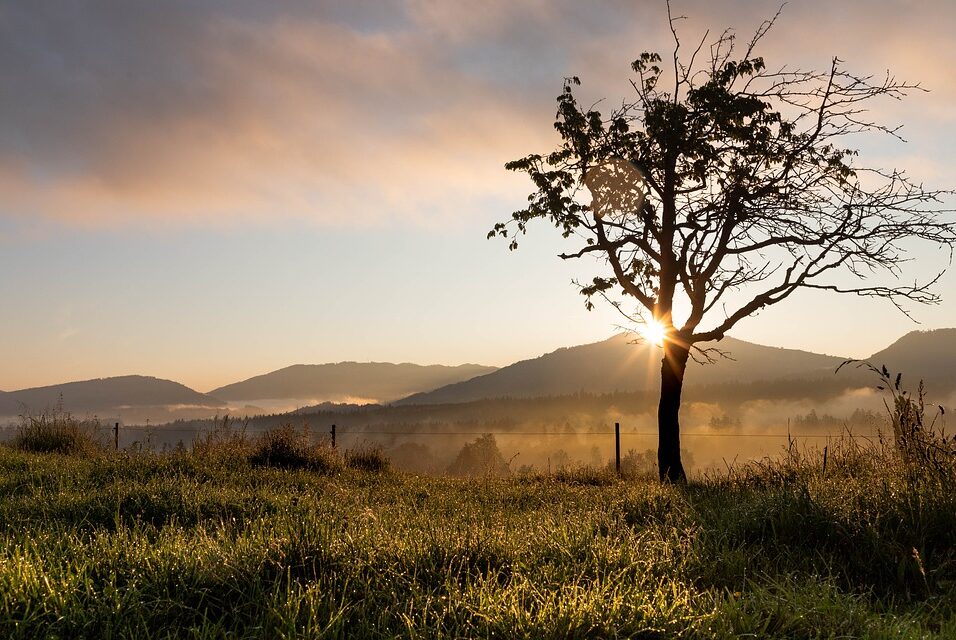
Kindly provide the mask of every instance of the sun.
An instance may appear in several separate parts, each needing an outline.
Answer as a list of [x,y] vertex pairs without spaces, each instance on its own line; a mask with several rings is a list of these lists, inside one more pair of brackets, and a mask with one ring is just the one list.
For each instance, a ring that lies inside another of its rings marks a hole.
[[647,341],[660,347],[663,346],[664,338],[665,340],[666,331],[663,325],[654,319],[650,319],[638,330]]

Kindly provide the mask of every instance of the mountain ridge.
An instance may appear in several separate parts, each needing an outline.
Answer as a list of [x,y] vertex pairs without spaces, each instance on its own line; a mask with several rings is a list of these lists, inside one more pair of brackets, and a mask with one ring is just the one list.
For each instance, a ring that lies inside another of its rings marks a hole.
[[28,413],[53,409],[60,405],[65,409],[75,412],[97,412],[110,411],[122,407],[132,407],[175,405],[188,405],[214,408],[226,406],[223,401],[198,392],[175,381],[145,375],[126,375],[90,379],[22,389],[0,394],[0,415],[15,415],[24,411]]
[[211,390],[208,394],[227,401],[251,401],[271,399],[329,399],[337,397],[365,398],[377,401],[392,401],[422,390],[432,389],[494,371],[497,368],[469,363],[458,365],[420,365],[411,363],[366,362],[344,361],[336,363],[292,365]]
[[[560,348],[537,357],[519,361],[484,376],[404,398],[394,404],[432,404],[474,401],[485,398],[550,396],[579,392],[602,392],[651,390],[658,384],[660,349],[647,344],[635,345],[621,333],[603,341]],[[729,352],[733,360],[718,359],[716,365],[700,366],[689,361],[685,387],[691,389],[731,382],[743,384],[769,380],[818,379],[826,384],[839,365],[850,358],[795,349],[755,344],[728,336],[721,342],[704,344]],[[943,390],[956,389],[956,327],[909,332],[865,360],[876,366],[885,365],[896,372],[902,371],[909,382],[925,378],[928,387]],[[872,381],[862,372],[844,368],[840,373],[842,382],[852,381],[863,386]],[[628,360],[647,363],[645,373],[627,366]],[[625,370],[629,372],[625,377],[618,374]],[[561,370],[572,372],[562,377]]]
[[[53,409],[61,402],[65,411],[105,414],[111,412],[157,418],[164,415],[157,407],[167,406],[181,412],[185,406],[210,413],[228,409],[230,401],[256,401],[258,397],[244,397],[236,391],[256,387],[255,396],[270,392],[275,397],[330,402],[386,402],[397,405],[455,403],[487,398],[556,396],[580,392],[603,393],[653,389],[658,382],[660,350],[648,344],[637,345],[623,333],[602,341],[565,347],[500,368],[467,363],[455,366],[402,363],[344,361],[314,365],[295,364],[202,393],[172,380],[142,375],[106,377],[0,392],[0,417]],[[729,337],[716,345],[736,358],[705,367],[689,363],[686,388],[773,380],[812,379],[828,385],[837,366],[848,358],[801,350],[760,345]],[[885,365],[893,372],[903,372],[906,388],[914,387],[917,379],[926,379],[928,388],[956,389],[956,328],[910,331],[865,360],[878,367]],[[863,370],[842,369],[841,384],[852,378],[855,384],[866,385],[873,382]],[[282,388],[285,377],[296,378],[298,374],[322,374],[301,376],[297,383]],[[315,386],[324,379],[329,385]]]
[[[536,358],[523,360],[480,377],[401,399],[395,404],[462,402],[497,397],[529,397],[567,394],[576,392],[605,393],[619,391],[627,392],[645,390],[657,384],[661,357],[660,348],[645,342],[637,344],[625,334],[617,334],[607,340],[557,349]],[[782,378],[830,373],[846,358],[787,348],[759,345],[727,336],[719,345],[721,350],[731,352],[732,357],[741,356],[750,363],[745,365],[738,360],[719,358],[716,366],[702,367],[693,362],[688,363],[687,384],[691,386],[716,383],[731,380],[744,383],[769,378]]]
[[885,365],[894,373],[902,373],[904,381],[908,386],[920,379],[924,379],[930,387],[945,387],[956,386],[956,328],[939,328],[941,329],[911,331],[898,339],[887,347],[875,353],[866,360],[878,367]]

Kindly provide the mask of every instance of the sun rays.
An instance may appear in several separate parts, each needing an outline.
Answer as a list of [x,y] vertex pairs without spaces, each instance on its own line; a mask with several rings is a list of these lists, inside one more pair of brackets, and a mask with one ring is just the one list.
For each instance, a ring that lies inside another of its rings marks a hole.
[[659,347],[662,347],[666,336],[666,330],[664,326],[654,319],[649,319],[643,326],[638,329],[639,332],[646,341]]

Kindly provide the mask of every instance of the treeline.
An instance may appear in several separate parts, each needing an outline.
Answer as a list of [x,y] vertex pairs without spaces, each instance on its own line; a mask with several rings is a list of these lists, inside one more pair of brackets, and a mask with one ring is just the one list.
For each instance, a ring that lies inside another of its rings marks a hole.
[[[327,429],[333,424],[342,429],[381,427],[387,425],[398,432],[423,431],[438,427],[475,428],[487,428],[497,430],[513,430],[516,426],[531,422],[550,425],[550,428],[582,428],[580,416],[602,417],[611,407],[628,414],[638,414],[653,410],[657,403],[656,394],[649,392],[600,394],[578,393],[565,396],[538,398],[501,398],[462,403],[434,405],[374,405],[358,408],[352,406],[343,411],[328,409],[316,411],[273,414],[250,417],[241,421],[250,429],[259,430],[286,424],[307,424],[313,427]],[[208,429],[216,423],[216,419],[175,421],[168,426],[175,428]],[[573,423],[568,417],[572,415],[579,416]]]
[[[580,430],[589,427],[607,426],[607,414],[637,415],[655,412],[658,398],[656,389],[638,392],[590,393],[581,392],[562,396],[531,398],[499,398],[452,404],[414,405],[325,406],[320,409],[263,415],[246,418],[244,422],[250,430],[263,430],[289,423],[327,429],[333,424],[342,429],[389,427],[397,432],[426,431],[431,428],[482,428],[498,430],[514,430],[518,425],[539,424],[544,428]],[[719,404],[727,414],[733,414],[745,402],[757,400],[804,400],[822,402],[834,399],[863,384],[859,377],[840,377],[831,380],[807,379],[764,381],[745,384],[732,383],[687,389],[686,402],[702,402]],[[217,418],[174,421],[169,427],[206,430],[216,423]]]

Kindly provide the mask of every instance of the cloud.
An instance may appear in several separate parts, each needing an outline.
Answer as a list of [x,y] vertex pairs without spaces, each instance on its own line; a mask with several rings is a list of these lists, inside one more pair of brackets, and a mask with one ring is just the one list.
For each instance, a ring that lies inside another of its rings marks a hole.
[[[375,225],[413,221],[438,224],[462,215],[476,215],[482,203],[495,198],[519,199],[527,187],[502,170],[505,160],[552,146],[550,119],[562,76],[574,73],[585,77],[587,90],[611,97],[627,89],[627,62],[642,50],[668,46],[661,8],[624,2],[601,4],[537,1],[472,3],[417,0],[388,3],[227,2],[188,0],[110,2],[9,3],[0,7],[0,197],[5,215],[58,219],[86,226],[150,220],[186,224],[299,217],[331,225]],[[941,16],[954,13],[947,5],[900,2],[891,4],[849,3],[828,11],[836,26],[816,25],[823,3],[809,2],[786,8],[775,50],[782,59],[813,42],[813,51],[827,50],[831,40],[858,50],[866,66],[896,62],[943,89],[922,107],[932,117],[949,118],[953,86],[949,35]],[[744,31],[777,8],[768,2],[764,12],[745,2],[692,3],[677,8],[689,15],[688,30],[738,23]]]
[[[6,210],[27,215],[49,215],[81,223],[106,222],[131,216],[197,219],[293,215],[318,218],[330,224],[373,223],[393,215],[413,215],[437,202],[460,208],[462,196],[499,191],[501,164],[526,148],[529,130],[512,122],[526,116],[519,99],[499,95],[485,79],[458,71],[422,35],[401,29],[368,33],[309,15],[239,16],[188,12],[182,3],[158,17],[155,2],[151,13],[118,15],[99,8],[73,12],[5,9],[0,18],[3,86],[18,88],[0,109],[0,187]],[[65,21],[78,21],[76,33],[67,33]]]

